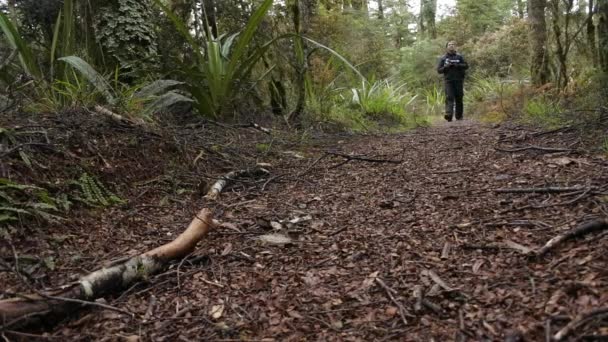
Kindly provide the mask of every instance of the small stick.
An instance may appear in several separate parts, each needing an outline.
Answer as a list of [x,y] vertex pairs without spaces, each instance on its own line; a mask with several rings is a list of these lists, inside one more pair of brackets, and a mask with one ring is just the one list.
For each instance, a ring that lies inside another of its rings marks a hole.
[[446,241],[443,248],[440,258],[445,260],[449,258],[450,248],[450,243]]
[[369,162],[376,163],[388,163],[399,164],[403,162],[399,160],[375,159],[373,158],[368,158],[360,156],[349,155],[337,152],[331,152],[327,151],[326,154],[338,156],[345,158],[347,161],[354,160]]
[[396,300],[392,293],[395,290],[393,290],[389,287],[379,278],[375,278],[376,283],[382,287],[385,291],[390,300],[398,307],[401,318],[403,323],[406,325],[408,324],[406,317],[407,312],[406,310],[401,303]]
[[451,287],[444,282],[435,272],[431,270],[427,270],[427,273],[432,280],[438,285],[445,290],[449,292],[454,291],[454,288]]
[[464,172],[470,171],[472,170],[468,168],[464,168],[462,169],[458,169],[445,171],[441,171],[431,172],[434,174],[450,174]]
[[495,147],[495,150],[502,152],[508,152],[510,153],[515,152],[519,152],[527,150],[537,150],[550,153],[563,152],[571,152],[572,150],[573,149],[557,148],[546,147],[534,146],[528,146],[524,147],[511,149],[505,149],[497,147]]
[[422,309],[423,301],[423,290],[421,285],[415,285],[413,291],[413,296],[416,300],[416,302],[414,306],[414,311],[419,313]]

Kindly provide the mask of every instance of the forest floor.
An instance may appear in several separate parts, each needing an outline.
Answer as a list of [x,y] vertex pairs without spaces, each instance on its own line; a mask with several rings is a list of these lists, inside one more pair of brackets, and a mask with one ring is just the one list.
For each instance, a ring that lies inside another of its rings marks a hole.
[[[171,240],[183,230],[198,210],[208,206],[223,224],[207,236],[192,255],[171,265],[167,271],[100,301],[134,315],[96,307],[84,309],[46,330],[2,331],[7,340],[184,341],[387,341],[544,341],[571,322],[583,318],[565,338],[593,341],[608,338],[608,229],[565,241],[540,257],[533,253],[557,235],[593,219],[608,219],[608,161],[605,154],[587,150],[576,129],[541,131],[508,124],[490,126],[471,121],[444,123],[401,134],[325,135],[310,138],[306,144],[275,139],[251,129],[204,128],[194,125],[173,135],[139,132],[132,128],[104,122],[85,127],[77,116],[63,116],[41,125],[70,135],[54,145],[62,154],[46,152],[40,163],[52,163],[51,171],[43,171],[46,180],[76,178],[82,168],[96,169],[104,184],[118,184],[115,189],[129,204],[108,208],[74,209],[62,224],[42,224],[13,234],[11,239],[0,243],[0,255],[6,264],[22,264],[0,272],[0,282],[8,294],[60,286],[122,257],[135,255]],[[226,188],[216,203],[203,200],[206,184],[230,170],[264,161],[270,173],[256,179],[240,179]],[[36,180],[39,174],[19,165],[17,156],[2,171],[25,180]],[[280,244],[265,242],[259,237],[275,233],[291,240]],[[27,274],[28,286],[15,275],[14,267]],[[588,317],[580,316],[596,309],[604,309]]]

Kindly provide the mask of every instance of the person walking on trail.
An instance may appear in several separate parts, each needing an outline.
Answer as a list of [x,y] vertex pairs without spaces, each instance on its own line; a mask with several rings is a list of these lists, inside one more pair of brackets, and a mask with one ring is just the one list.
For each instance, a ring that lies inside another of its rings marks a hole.
[[463,89],[463,85],[465,77],[465,72],[468,68],[468,65],[463,56],[456,52],[456,44],[453,40],[446,44],[446,54],[442,56],[437,67],[438,73],[443,74],[445,83],[445,93],[446,97],[445,102],[446,105],[444,118],[450,123],[455,113],[456,120],[463,120],[463,98],[464,94]]

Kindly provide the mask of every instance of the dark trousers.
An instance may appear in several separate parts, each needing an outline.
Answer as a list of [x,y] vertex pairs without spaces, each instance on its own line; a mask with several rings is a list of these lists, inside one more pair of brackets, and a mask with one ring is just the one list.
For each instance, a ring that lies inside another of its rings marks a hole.
[[463,115],[463,94],[464,96],[463,87],[464,80],[445,80],[445,92],[446,96],[445,103],[446,107],[445,111],[447,116],[452,117],[455,112],[456,115],[456,119],[462,119]]

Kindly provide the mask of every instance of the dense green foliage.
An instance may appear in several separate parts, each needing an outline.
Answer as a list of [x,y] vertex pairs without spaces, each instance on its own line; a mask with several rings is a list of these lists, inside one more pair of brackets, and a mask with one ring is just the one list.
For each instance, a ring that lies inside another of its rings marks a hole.
[[[466,86],[467,112],[529,113],[540,103],[530,82],[531,60],[528,23],[523,0],[457,0],[452,8],[437,8],[437,1],[425,0],[417,10],[406,0],[362,1],[314,1],[310,0],[218,2],[212,6],[201,0],[108,0],[92,2],[67,0],[15,0],[10,7],[0,8],[0,43],[1,88],[0,107],[15,102],[23,108],[53,110],[68,107],[104,104],[125,115],[153,117],[154,111],[165,110],[178,102],[193,102],[193,109],[201,115],[224,119],[244,119],[242,113],[272,113],[303,124],[334,121],[352,128],[378,127],[375,123],[419,123],[422,116],[440,114],[443,100],[441,78],[436,72],[436,64],[447,40],[456,40],[471,66]],[[579,2],[580,7],[568,7],[555,0],[549,0],[546,10],[548,68],[552,84],[545,89],[558,96],[542,96],[555,102],[548,109],[560,107],[562,101],[580,104],[597,99],[598,85],[605,76],[602,66],[605,39],[602,13],[589,13],[587,2]],[[168,79],[180,86],[160,92],[144,100],[136,93],[156,79]],[[567,99],[586,90],[575,102]],[[604,7],[592,6],[591,10],[602,11]]]

